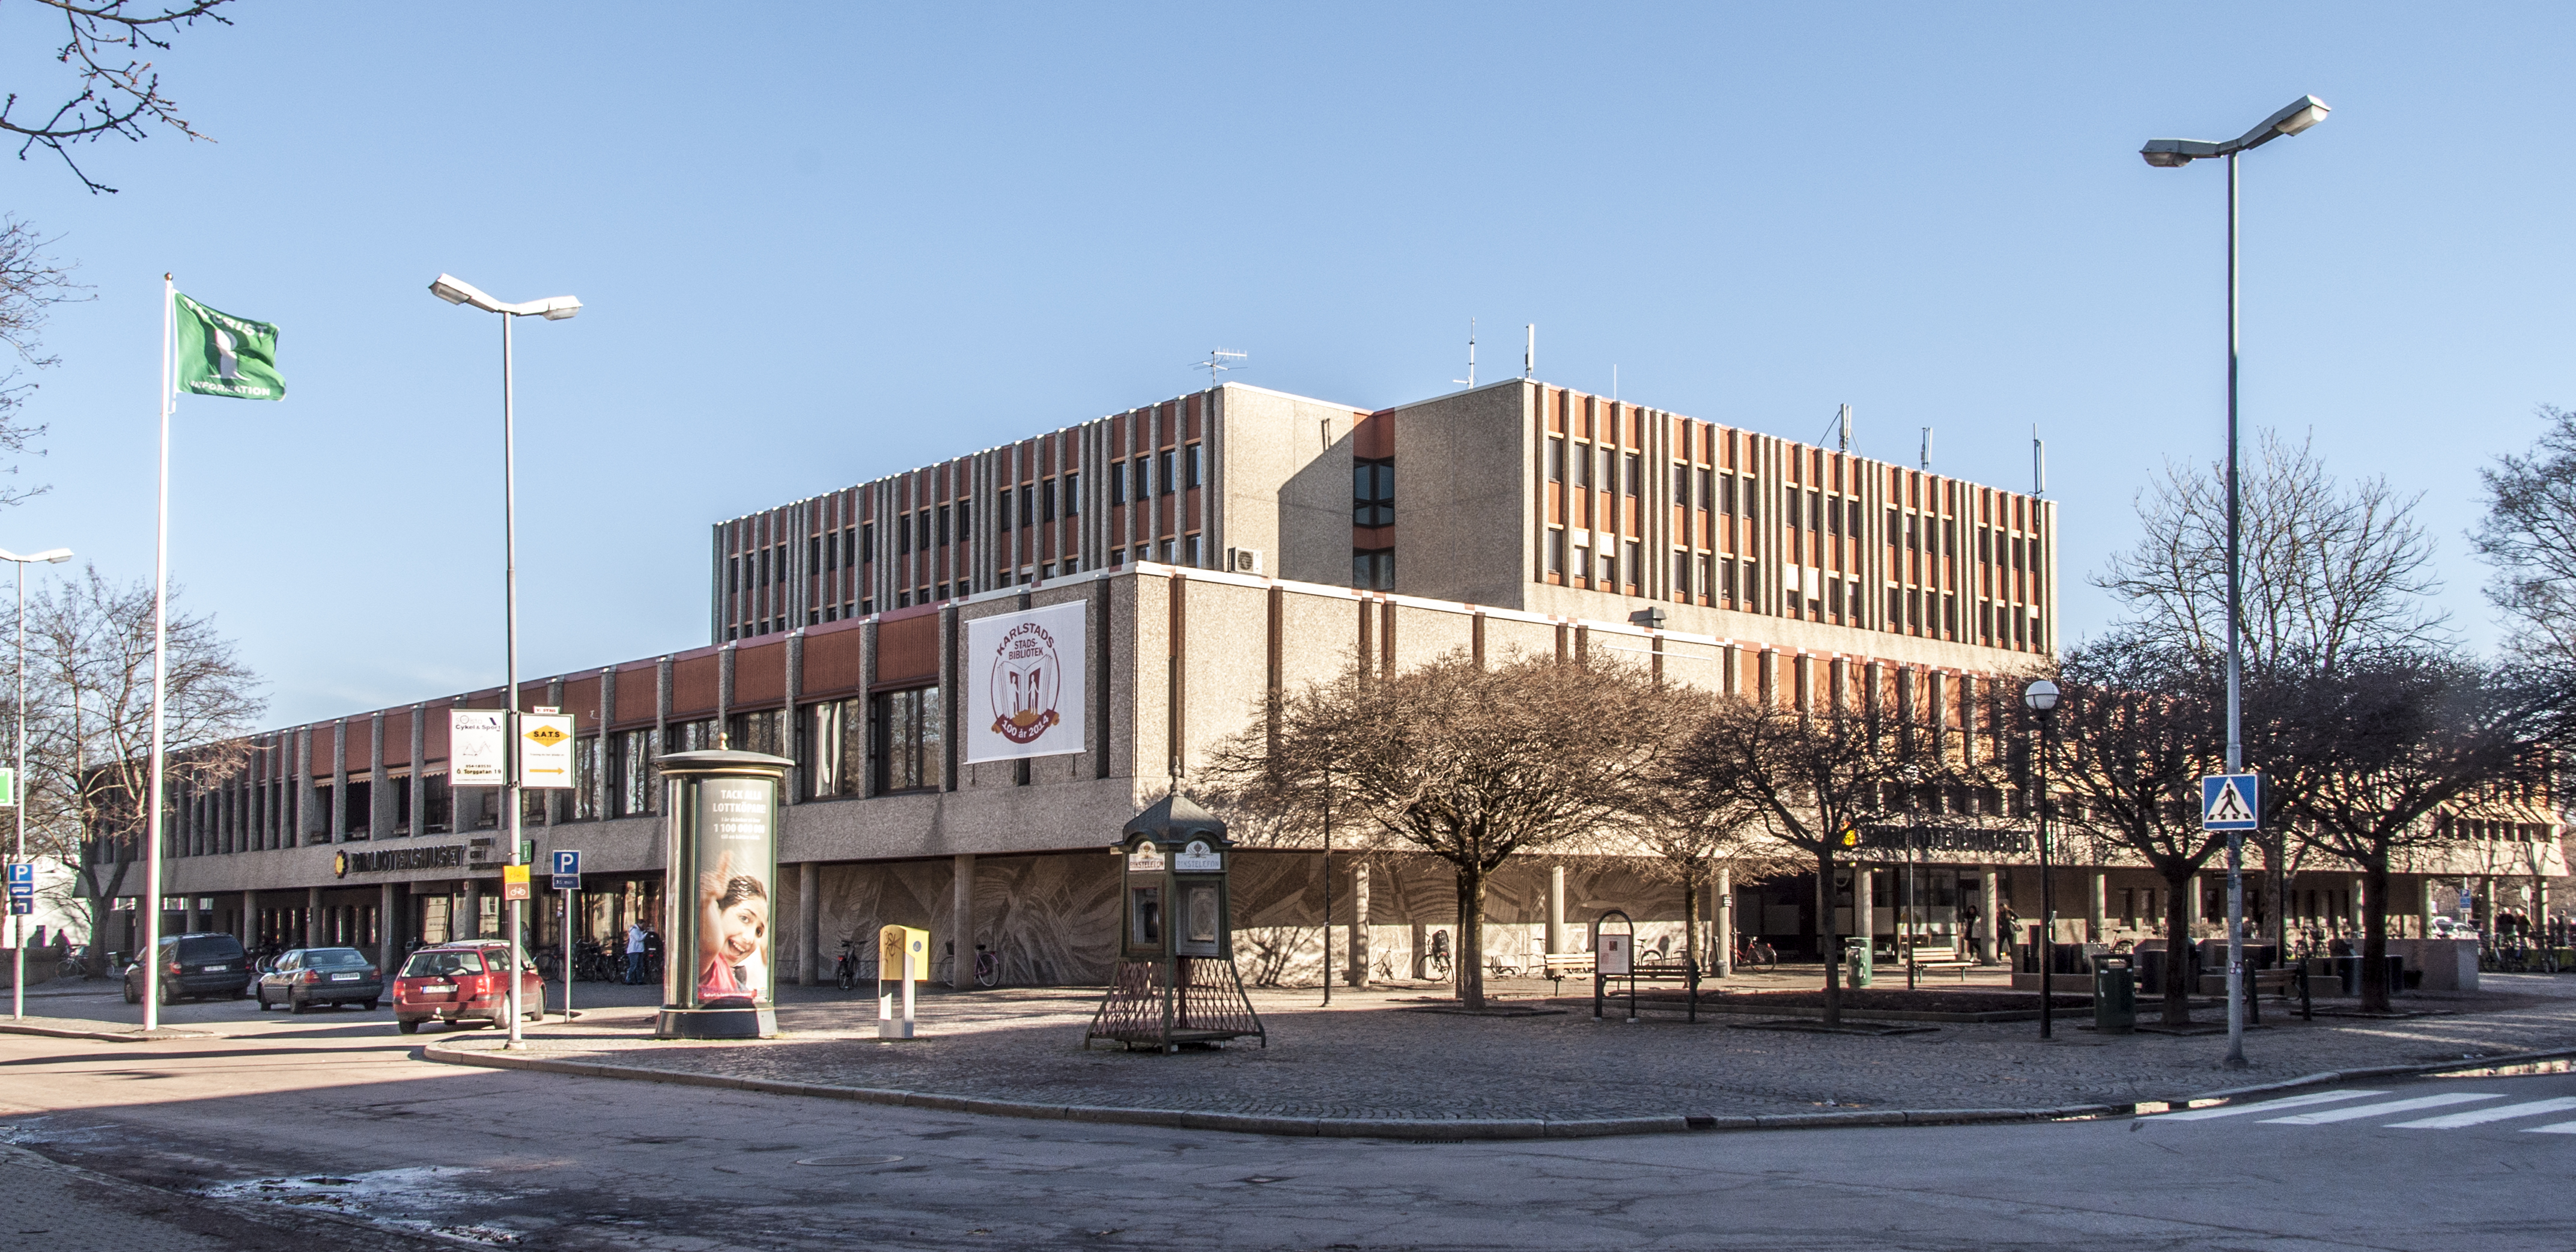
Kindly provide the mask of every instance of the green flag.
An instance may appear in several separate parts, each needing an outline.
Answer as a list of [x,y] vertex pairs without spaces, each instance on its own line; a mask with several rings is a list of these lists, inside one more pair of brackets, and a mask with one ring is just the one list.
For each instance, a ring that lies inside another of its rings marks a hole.
[[272,400],[282,399],[286,389],[276,367],[277,326],[234,317],[207,307],[183,295],[177,295],[175,315],[179,390],[195,394]]

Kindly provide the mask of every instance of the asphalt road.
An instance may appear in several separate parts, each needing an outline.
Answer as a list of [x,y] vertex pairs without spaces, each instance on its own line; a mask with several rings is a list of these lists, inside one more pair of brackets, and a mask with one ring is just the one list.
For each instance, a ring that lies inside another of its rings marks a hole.
[[[1275,1138],[1000,1119],[425,1063],[383,1012],[260,1017],[245,1004],[184,1006],[177,1018],[225,1037],[127,1045],[0,1035],[0,1137],[56,1160],[164,1189],[66,1186],[23,1160],[0,1159],[0,1224],[53,1205],[90,1205],[94,1223],[26,1239],[49,1252],[136,1248],[132,1222],[189,1223],[169,1247],[260,1248],[236,1211],[299,1224],[311,1246],[427,1246],[413,1236],[532,1248],[1369,1248],[2158,1249],[2471,1247],[2483,1252],[2576,1247],[2576,1202],[2563,1182],[2576,1157],[2576,1074],[2379,1082],[2294,1093],[2295,1104],[2087,1123],[1681,1135],[1529,1143],[1433,1144]],[[40,1011],[68,1015],[78,1004],[49,998]]]

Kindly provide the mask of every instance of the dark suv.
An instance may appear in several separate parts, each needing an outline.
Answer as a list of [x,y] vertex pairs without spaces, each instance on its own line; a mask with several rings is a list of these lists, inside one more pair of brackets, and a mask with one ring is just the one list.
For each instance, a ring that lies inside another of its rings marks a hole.
[[[236,937],[220,933],[194,933],[162,938],[158,947],[159,969],[158,989],[160,1002],[166,1004],[180,999],[241,997],[253,979],[252,966]],[[145,969],[139,962],[128,965],[123,974],[123,997],[128,1004],[140,1003]]]

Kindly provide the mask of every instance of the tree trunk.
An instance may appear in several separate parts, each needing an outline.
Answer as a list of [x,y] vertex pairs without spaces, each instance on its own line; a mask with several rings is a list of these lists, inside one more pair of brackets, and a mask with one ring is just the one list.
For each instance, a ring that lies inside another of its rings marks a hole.
[[117,972],[107,969],[107,925],[112,916],[112,901],[131,865],[132,861],[120,860],[114,863],[114,873],[103,887],[98,884],[96,862],[83,863],[77,875],[78,882],[89,890],[84,893],[89,902],[91,920],[89,941],[83,960],[83,968],[87,977],[105,977]]
[[1483,956],[1481,927],[1484,910],[1485,879],[1482,871],[1471,863],[1460,865],[1457,872],[1458,924],[1459,933],[1453,975],[1456,993],[1468,1009],[1479,1010],[1485,1007],[1482,979]]
[[1695,869],[1686,869],[1683,876],[1685,935],[1685,955],[1694,970],[1700,967],[1701,940],[1698,902],[1702,883]]
[[1842,1002],[1840,979],[1840,942],[1835,921],[1834,856],[1829,844],[1818,850],[1820,897],[1818,926],[1825,965],[1823,1024],[1828,1027],[1839,1027]]
[[2387,929],[2387,890],[2390,877],[2385,865],[2364,865],[2364,935],[2361,950],[2361,1007],[2364,1012],[2387,1012],[2390,1008],[2391,988],[2386,977]]
[[2162,1024],[2171,1027],[2186,1026],[2191,1022],[2189,1002],[2193,944],[2188,925],[2188,901],[2186,893],[2197,889],[2197,869],[2186,866],[2165,869],[2162,875],[2167,885],[2166,937],[2167,947],[2162,999]]

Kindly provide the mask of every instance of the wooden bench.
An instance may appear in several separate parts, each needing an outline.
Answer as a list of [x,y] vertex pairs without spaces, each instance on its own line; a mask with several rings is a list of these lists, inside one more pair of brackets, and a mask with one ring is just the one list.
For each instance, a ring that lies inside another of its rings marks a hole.
[[1558,982],[1569,976],[1591,976],[1596,969],[1596,956],[1591,953],[1554,953],[1544,955],[1540,958],[1542,976]]
[[1966,972],[1977,967],[1976,961],[1960,958],[1945,958],[1941,959],[1916,960],[1909,963],[1911,969],[1918,973],[1945,972],[1955,972],[1963,985]]

